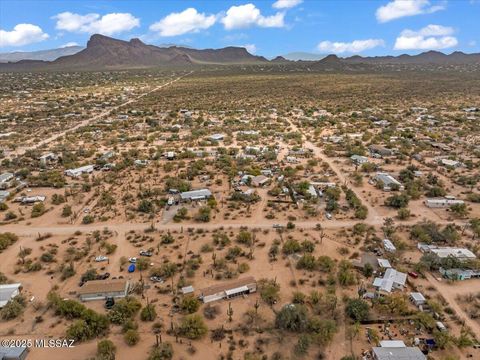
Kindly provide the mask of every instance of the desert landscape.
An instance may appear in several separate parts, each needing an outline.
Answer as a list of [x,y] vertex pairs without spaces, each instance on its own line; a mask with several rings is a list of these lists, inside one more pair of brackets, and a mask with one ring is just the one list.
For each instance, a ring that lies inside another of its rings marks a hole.
[[415,55],[360,57],[325,56],[320,60],[289,60],[280,56],[269,60],[237,47],[199,50],[188,47],[148,45],[140,39],[124,40],[94,33],[83,48],[56,51],[10,54],[0,65],[0,333],[2,359],[56,360],[173,359],[222,359],[269,360],[294,359],[419,359],[480,359],[480,128],[480,54],[425,52]]

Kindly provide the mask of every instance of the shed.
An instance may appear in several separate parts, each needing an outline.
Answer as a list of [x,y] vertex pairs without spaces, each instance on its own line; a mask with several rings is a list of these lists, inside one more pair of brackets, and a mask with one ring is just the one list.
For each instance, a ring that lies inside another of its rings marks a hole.
[[410,294],[410,299],[417,307],[425,304],[426,302],[426,300],[422,293],[418,292],[413,292],[411,293]]

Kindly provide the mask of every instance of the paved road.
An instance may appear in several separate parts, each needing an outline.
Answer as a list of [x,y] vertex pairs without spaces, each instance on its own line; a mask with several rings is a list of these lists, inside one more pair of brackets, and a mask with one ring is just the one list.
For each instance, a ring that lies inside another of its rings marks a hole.
[[36,149],[42,146],[54,141],[68,133],[76,130],[102,118],[102,117],[107,116],[115,110],[135,102],[144,97],[152,93],[170,85],[189,75],[193,73],[193,71],[189,72],[189,73],[176,78],[168,82],[158,86],[153,89],[123,103],[119,105],[110,108],[90,118],[83,120],[76,125],[61,132],[55,134],[32,145],[27,147],[21,147],[13,151],[8,154],[8,158],[11,159],[16,156],[22,156],[27,151]]

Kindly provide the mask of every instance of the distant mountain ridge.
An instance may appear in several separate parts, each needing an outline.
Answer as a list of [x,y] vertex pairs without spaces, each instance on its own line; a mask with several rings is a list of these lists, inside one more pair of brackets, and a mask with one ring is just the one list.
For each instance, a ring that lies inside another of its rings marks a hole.
[[84,47],[80,46],[69,46],[67,47],[36,51],[29,52],[25,52],[19,51],[7,53],[0,53],[0,62],[17,62],[23,60],[32,60],[53,61],[60,57],[68,55],[72,55],[84,49]]
[[250,54],[245,48],[235,47],[228,47],[220,49],[205,49],[201,50],[176,46],[168,47],[160,47],[145,44],[141,40],[136,38],[129,41],[120,40],[101,35],[95,33],[88,41],[86,48],[72,55],[63,56],[51,62],[41,61],[29,61],[25,60],[12,64],[1,64],[0,68],[10,68],[14,70],[31,68],[37,70],[91,70],[114,69],[145,68],[159,66],[181,66],[199,64],[239,64],[268,62],[265,58]]
[[480,66],[480,54],[467,54],[457,51],[447,55],[437,51],[429,51],[416,55],[363,57],[358,55],[342,58],[335,55],[328,55],[317,61],[291,61],[284,56],[278,56],[270,61],[263,57],[250,54],[245,48],[232,46],[219,49],[200,49],[178,46],[163,47],[145,44],[139,39],[133,39],[126,41],[96,34],[91,36],[85,48],[75,53],[62,56],[52,61],[44,61],[33,59],[7,63],[0,63],[0,70],[4,71],[57,70],[109,70],[158,67],[186,67],[196,65],[264,64],[275,64],[288,66],[292,64],[320,70],[336,71],[377,70],[385,66],[390,67],[397,65],[434,65],[438,66],[459,64],[466,65],[475,64]]

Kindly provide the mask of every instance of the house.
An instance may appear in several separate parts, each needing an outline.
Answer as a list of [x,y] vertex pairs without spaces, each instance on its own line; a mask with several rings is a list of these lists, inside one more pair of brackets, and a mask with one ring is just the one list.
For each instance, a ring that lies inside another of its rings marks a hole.
[[18,197],[13,201],[17,202],[21,202],[23,204],[33,204],[37,202],[44,202],[46,198],[46,196],[42,196],[38,195],[36,196],[22,196]]
[[92,165],[88,165],[74,169],[69,169],[65,171],[65,175],[74,178],[78,177],[83,174],[88,174],[93,172],[94,170],[94,166]]
[[56,161],[58,158],[59,157],[55,154],[53,153],[48,153],[39,157],[39,160],[42,166],[46,165],[50,162]]
[[453,257],[460,260],[469,260],[476,259],[476,255],[472,252],[466,248],[448,247],[439,247],[434,245],[430,245],[422,243],[418,243],[417,247],[421,251],[425,253],[432,253],[436,255],[440,259],[448,258],[449,257]]
[[4,202],[8,197],[9,197],[10,193],[9,191],[1,190],[0,191],[0,203]]
[[384,249],[388,252],[393,253],[396,251],[396,248],[392,242],[388,239],[384,239],[383,242]]
[[378,291],[387,293],[391,293],[393,289],[403,290],[405,286],[407,278],[407,275],[392,268],[386,269],[386,271],[382,279],[378,277],[374,279],[373,286],[377,288]]
[[201,290],[199,298],[205,303],[207,303],[224,299],[230,299],[235,297],[244,295],[256,292],[257,286],[256,280],[251,276],[242,278],[223,284],[214,285]]
[[434,198],[426,199],[424,202],[425,205],[430,208],[449,208],[453,205],[459,205],[464,204],[464,201],[462,200],[457,199],[453,198],[449,198],[445,197],[446,198]]
[[105,152],[105,153],[101,155],[99,159],[103,161],[106,161],[114,157],[115,156],[115,152],[113,151],[109,151]]
[[0,308],[2,308],[12,299],[19,295],[21,290],[21,283],[14,283],[12,284],[6,284],[0,285]]
[[136,159],[134,162],[135,165],[139,167],[144,167],[148,165],[148,160]]
[[0,360],[24,360],[27,358],[29,351],[28,347],[6,347],[0,346]]
[[459,280],[461,281],[470,279],[475,278],[480,278],[480,270],[462,269],[459,268],[447,269],[440,268],[439,271],[445,279],[446,278],[452,280]]
[[368,163],[368,158],[364,156],[353,154],[350,158],[353,163],[357,165],[361,165],[365,163]]
[[209,140],[214,141],[222,141],[224,139],[224,135],[222,134],[216,133],[218,134],[213,134],[209,136]]
[[208,189],[198,189],[200,190],[196,190],[184,192],[180,193],[180,197],[182,201],[193,201],[204,200],[209,198],[212,197],[212,192]]
[[425,304],[426,304],[426,300],[422,293],[418,292],[414,292],[410,293],[410,298],[411,302],[417,306],[417,307],[422,306]]
[[389,149],[379,145],[370,145],[369,148],[370,153],[372,154],[376,154],[380,156],[389,156],[393,155],[393,150]]
[[78,292],[80,300],[84,301],[99,300],[103,300],[107,298],[107,297],[122,298],[127,296],[129,288],[129,282],[123,279],[114,279],[110,280],[95,280],[89,281],[83,285]]
[[460,162],[455,160],[445,159],[440,159],[438,162],[439,164],[444,166],[446,167],[459,168],[463,166],[464,166],[464,164]]
[[372,358],[375,360],[427,360],[427,358],[418,347],[372,347]]
[[397,189],[401,191],[405,190],[404,189],[404,186],[397,180],[394,177],[387,173],[383,173],[379,172],[380,173],[377,173],[373,180],[374,180],[374,182],[383,184],[383,190],[385,191],[389,191]]
[[11,183],[14,179],[14,174],[12,173],[6,172],[2,174],[0,174],[0,189],[5,189],[12,185],[11,184]]
[[270,181],[270,178],[267,177],[263,175],[257,175],[259,176],[254,176],[251,180],[251,184],[256,187],[259,187],[267,185]]

